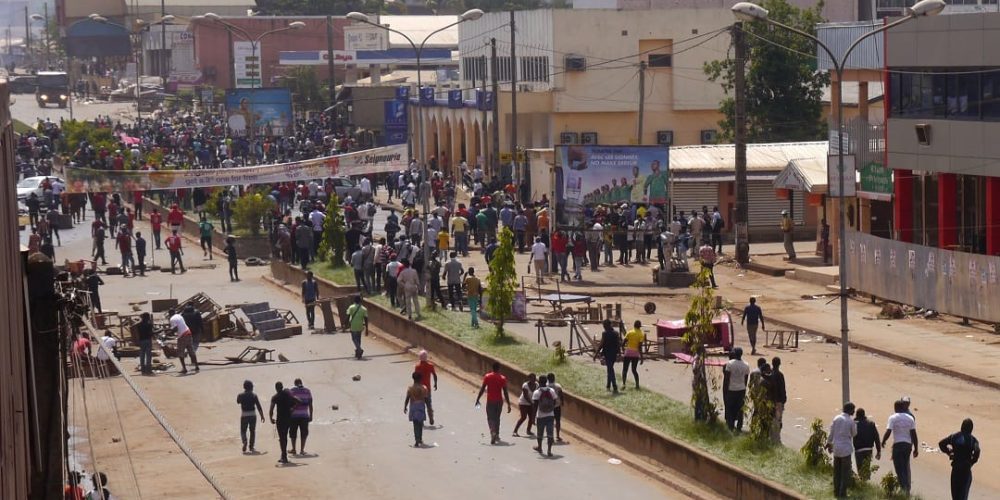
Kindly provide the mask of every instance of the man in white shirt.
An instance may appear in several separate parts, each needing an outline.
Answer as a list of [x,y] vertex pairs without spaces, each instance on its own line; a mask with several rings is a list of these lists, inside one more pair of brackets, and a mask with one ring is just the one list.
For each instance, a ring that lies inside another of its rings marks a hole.
[[725,418],[726,423],[729,429],[741,432],[743,424],[743,409],[745,401],[747,382],[751,368],[741,359],[744,351],[739,347],[735,347],[731,353],[731,358],[724,367],[723,395]]
[[419,299],[419,284],[420,278],[418,272],[412,267],[410,267],[408,262],[402,262],[407,267],[399,273],[398,280],[398,287],[402,289],[403,300],[403,304],[410,320],[415,316],[420,318]]
[[117,339],[111,336],[110,332],[106,331],[104,336],[100,337],[100,343],[103,348],[99,349],[96,356],[99,360],[105,362],[109,360],[111,355],[116,354],[117,343]]
[[192,332],[186,323],[182,315],[175,310],[171,309],[169,322],[171,329],[175,330],[177,334],[177,354],[182,366],[181,374],[186,374],[187,370],[185,360],[185,355],[189,355],[194,366],[194,370],[197,374],[200,370],[193,345],[193,337]]
[[533,393],[531,398],[532,402],[537,410],[536,416],[537,444],[533,449],[542,455],[542,442],[546,432],[548,433],[547,446],[548,449],[547,456],[552,457],[552,448],[554,440],[553,427],[554,429],[555,410],[559,403],[559,394],[556,389],[547,386],[548,378],[546,375],[541,375],[538,380],[539,386]]
[[907,402],[900,400],[894,403],[894,414],[889,417],[886,430],[882,439],[882,446],[884,449],[891,434],[894,439],[891,455],[896,475],[899,481],[901,488],[908,496],[911,490],[911,482],[910,457],[911,451],[913,459],[918,457],[918,449],[915,445],[919,442],[917,436],[914,417],[906,412],[907,408]]
[[531,248],[531,254],[535,269],[535,272],[538,284],[542,284],[544,282],[543,278],[548,250],[545,244],[541,240],[541,238],[536,237],[534,243]]
[[359,187],[361,195],[362,200],[369,201],[372,197],[372,186],[370,180],[366,177],[362,177],[359,183]]
[[832,452],[834,459],[834,475],[833,480],[835,497],[840,498],[846,497],[852,474],[851,457],[854,451],[853,440],[857,433],[857,425],[853,418],[855,411],[855,404],[848,402],[843,405],[843,412],[833,419],[826,446],[828,450]]

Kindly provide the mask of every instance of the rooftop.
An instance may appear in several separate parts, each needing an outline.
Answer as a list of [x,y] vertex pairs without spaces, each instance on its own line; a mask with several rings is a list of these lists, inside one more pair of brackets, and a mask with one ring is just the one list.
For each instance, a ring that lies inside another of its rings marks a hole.
[[[435,31],[458,21],[458,17],[454,15],[443,15],[439,16],[429,15],[384,15],[379,17],[379,23],[395,30],[401,31],[410,37],[417,46],[429,35]],[[458,26],[453,26],[437,33],[426,42],[425,47],[438,48],[457,47],[459,42],[459,35]],[[390,48],[399,47],[411,47],[405,38],[398,34],[389,32],[389,39]]]
[[[747,171],[779,171],[785,168],[792,159],[817,159],[825,163],[828,150],[828,142],[783,143],[747,144]],[[670,169],[676,171],[715,172],[732,171],[735,167],[735,146],[731,144],[718,144],[716,145],[699,145],[670,147],[669,155]]]

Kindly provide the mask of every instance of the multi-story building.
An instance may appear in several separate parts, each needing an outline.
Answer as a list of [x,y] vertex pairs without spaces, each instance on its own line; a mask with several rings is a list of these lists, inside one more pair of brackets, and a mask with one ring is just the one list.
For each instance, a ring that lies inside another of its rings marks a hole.
[[1000,50],[1000,13],[982,13],[973,15],[955,15],[921,18],[890,31],[887,36],[888,96],[888,166],[894,169],[894,226],[899,240],[926,245],[992,255],[1000,255],[1000,143],[996,139],[1000,134]]

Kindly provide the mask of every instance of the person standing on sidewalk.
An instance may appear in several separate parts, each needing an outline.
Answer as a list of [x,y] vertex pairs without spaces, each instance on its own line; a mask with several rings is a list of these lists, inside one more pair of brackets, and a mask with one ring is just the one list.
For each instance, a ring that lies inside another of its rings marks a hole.
[[537,281],[538,285],[544,283],[544,278],[548,249],[542,241],[540,237],[536,237],[534,243],[531,248],[531,257],[533,261]]
[[427,389],[426,398],[427,415],[431,426],[434,426],[434,412],[432,404],[432,388],[437,391],[438,378],[434,364],[428,361],[429,356],[426,350],[421,350],[418,355],[419,361],[415,367],[414,372],[421,375],[420,383]]
[[475,276],[474,268],[470,267],[464,282],[470,310],[472,328],[479,328],[478,314],[482,289],[482,284],[479,278]]
[[367,310],[362,304],[362,296],[357,294],[354,298],[354,304],[348,307],[347,312],[352,341],[355,347],[355,358],[360,360],[364,352],[361,346],[361,339],[362,333],[367,336],[368,330],[368,314]]
[[748,304],[744,309],[744,313],[741,321],[741,325],[745,323],[747,329],[748,337],[751,347],[751,355],[756,355],[757,331],[759,327],[766,330],[764,327],[764,320],[761,308],[756,303],[756,297],[751,297]]
[[784,408],[787,401],[787,392],[784,374],[780,371],[781,361],[779,357],[772,358],[772,371],[770,377],[770,394],[775,410],[775,414],[771,434],[771,438],[774,443],[781,443],[781,434]]
[[448,289],[448,300],[451,305],[452,310],[461,310],[463,301],[462,294],[462,280],[465,273],[464,267],[457,257],[457,252],[451,251],[449,260],[444,266],[444,275]]
[[427,399],[430,393],[426,386],[421,382],[421,373],[415,372],[412,375],[413,384],[408,387],[404,401],[403,413],[408,415],[408,419],[412,422],[414,434],[414,447],[417,448],[423,446],[422,435],[424,421],[427,415],[428,406]]
[[145,259],[147,251],[147,241],[142,237],[141,232],[136,232],[134,242],[137,262],[135,267],[138,271],[140,276],[145,276]]
[[420,315],[419,301],[420,279],[419,273],[414,267],[410,266],[408,261],[405,258],[402,262],[404,268],[399,274],[397,278],[397,287],[402,290],[403,302],[403,306],[411,320],[415,317],[419,319]]
[[522,423],[526,420],[528,421],[526,434],[533,437],[532,427],[535,421],[535,414],[532,399],[532,395],[538,386],[535,373],[529,373],[527,381],[522,385],[519,400],[519,405],[520,417],[516,423],[512,436],[519,437],[518,431]]
[[[241,408],[240,431],[242,443],[242,452],[247,453],[249,443],[249,451],[255,453],[256,416],[255,411],[259,414],[261,423],[265,423],[262,407],[257,396],[253,391],[253,383],[246,379],[243,384],[244,391],[238,395],[236,402]],[[249,442],[247,436],[249,430]]]
[[971,468],[978,462],[981,452],[979,442],[972,434],[973,422],[969,417],[962,422],[960,431],[942,439],[939,443],[939,449],[950,457],[952,470],[951,475],[951,491],[953,500],[968,500],[972,479]]
[[876,425],[873,421],[868,419],[864,409],[859,408],[856,412],[855,421],[857,428],[857,433],[853,440],[854,451],[855,459],[859,477],[862,481],[866,481],[870,480],[872,470],[870,466],[874,450],[875,460],[880,460],[881,456],[881,445],[879,439],[878,430]]
[[485,375],[479,392],[476,399],[475,406],[480,408],[480,401],[484,392],[487,396],[486,414],[491,436],[491,444],[496,444],[499,440],[501,413],[503,402],[506,401],[507,405],[507,413],[511,413],[511,406],[506,377],[500,373],[500,364],[497,362],[493,362],[492,371]]
[[723,383],[724,395],[725,419],[727,426],[731,431],[742,432],[743,422],[743,410],[745,401],[747,385],[750,369],[747,363],[742,360],[743,350],[739,347],[735,347],[731,353],[731,358],[723,368],[724,378]]
[[621,345],[618,333],[614,329],[610,318],[603,321],[603,331],[601,340],[594,354],[595,361],[598,355],[601,355],[605,364],[607,373],[606,386],[606,390],[613,390],[613,394],[618,394],[618,390],[614,365],[621,350]]
[[[293,409],[298,401],[288,390],[284,389],[282,382],[275,382],[275,388],[276,392],[272,397],[269,412],[269,416],[271,423],[276,425],[279,442],[281,457],[278,462],[282,464],[288,464],[287,453],[287,446],[288,436],[291,424],[291,417]],[[277,408],[277,418],[275,418],[275,411]]]
[[308,426],[313,418],[313,398],[310,390],[304,387],[301,379],[297,378],[294,381],[294,385],[288,392],[298,400],[292,411],[289,433],[291,441],[291,446],[290,453],[296,456],[296,438],[300,437],[299,454],[306,454],[305,446],[309,431]]
[[789,261],[793,261],[796,259],[796,255],[793,238],[794,222],[789,211],[786,209],[781,211],[781,218],[780,226],[783,236],[784,248],[786,252],[787,256],[785,260]]
[[906,405],[900,400],[894,403],[894,414],[889,417],[886,429],[880,445],[884,448],[890,436],[894,437],[894,441],[891,454],[895,472],[901,488],[908,496],[911,491],[912,482],[910,462],[910,454],[915,460],[919,452],[917,446],[918,440],[914,418],[906,412]]
[[306,271],[306,278],[301,284],[301,291],[303,302],[305,307],[307,323],[309,329],[313,329],[315,322],[315,302],[319,299],[320,295],[318,286],[318,282],[314,280],[314,276],[312,271]]
[[857,427],[852,417],[855,412],[855,404],[848,402],[844,404],[842,413],[834,418],[831,426],[826,445],[827,449],[833,454],[834,466],[833,476],[834,494],[836,498],[846,498],[848,487],[851,481],[852,470],[851,465],[851,457],[854,451],[853,440],[857,433]]
[[547,375],[539,376],[538,387],[532,394],[532,401],[537,411],[536,417],[537,429],[537,445],[533,449],[542,455],[542,442],[547,432],[547,456],[552,458],[552,447],[554,443],[554,436],[553,431],[555,415],[555,410],[558,404],[558,394],[556,390],[547,386],[548,380]]

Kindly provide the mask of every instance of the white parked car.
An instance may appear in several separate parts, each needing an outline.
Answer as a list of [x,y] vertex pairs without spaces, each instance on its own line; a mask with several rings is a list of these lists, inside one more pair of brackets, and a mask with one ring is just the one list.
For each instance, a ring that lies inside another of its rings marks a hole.
[[31,193],[35,193],[39,199],[42,197],[43,193],[41,186],[42,181],[47,178],[50,178],[50,183],[57,180],[65,186],[65,181],[60,178],[53,176],[37,176],[33,177],[29,177],[22,180],[17,184],[17,198],[22,201],[28,198]]

